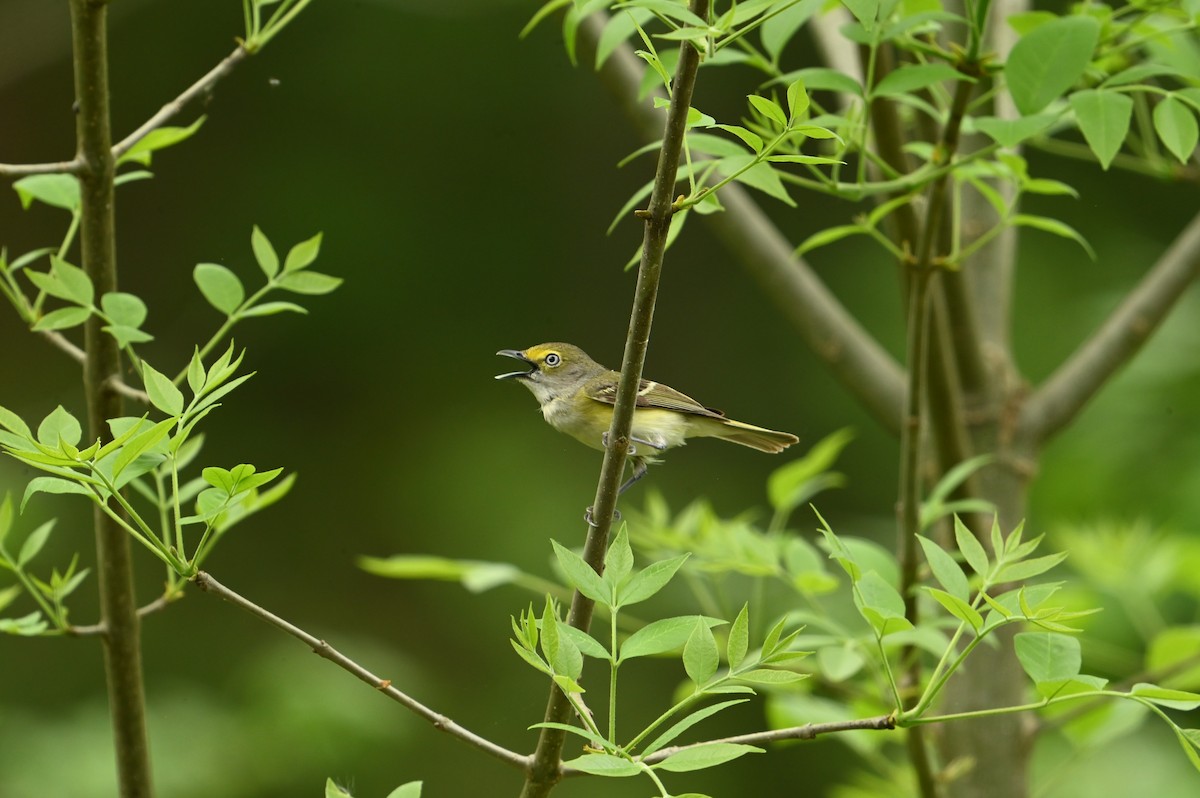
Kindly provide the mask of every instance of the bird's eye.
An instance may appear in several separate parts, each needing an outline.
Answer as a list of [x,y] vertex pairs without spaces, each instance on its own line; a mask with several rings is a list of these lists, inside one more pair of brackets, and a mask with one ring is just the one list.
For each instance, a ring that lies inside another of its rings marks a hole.
[[552,367],[558,366],[561,362],[561,357],[558,353],[553,352],[546,354],[544,361],[547,366]]

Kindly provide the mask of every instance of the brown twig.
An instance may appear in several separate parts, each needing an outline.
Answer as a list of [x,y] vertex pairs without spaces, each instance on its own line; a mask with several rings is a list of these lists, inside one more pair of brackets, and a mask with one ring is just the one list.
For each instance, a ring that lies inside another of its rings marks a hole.
[[213,594],[263,620],[304,643],[317,655],[331,662],[430,723],[437,729],[445,732],[511,766],[526,770],[529,764],[530,758],[505,748],[463,727],[444,715],[436,712],[393,686],[390,681],[374,674],[327,643],[274,614],[220,583],[206,572],[200,571],[191,579],[200,590]]
[[[161,596],[148,604],[138,608],[137,615],[139,619],[163,610],[168,606],[183,597],[182,592]],[[102,623],[88,625],[67,627],[66,633],[75,637],[83,637],[104,635],[107,627]]]

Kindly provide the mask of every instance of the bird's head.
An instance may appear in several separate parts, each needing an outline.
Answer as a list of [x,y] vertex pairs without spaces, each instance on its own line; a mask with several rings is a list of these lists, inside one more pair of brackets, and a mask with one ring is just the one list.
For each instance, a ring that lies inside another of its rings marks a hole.
[[597,363],[578,347],[567,343],[552,342],[537,345],[524,350],[501,350],[496,354],[519,360],[527,364],[528,369],[497,375],[497,380],[516,379],[525,384],[543,404],[557,397],[571,395],[590,379],[604,372],[605,368]]

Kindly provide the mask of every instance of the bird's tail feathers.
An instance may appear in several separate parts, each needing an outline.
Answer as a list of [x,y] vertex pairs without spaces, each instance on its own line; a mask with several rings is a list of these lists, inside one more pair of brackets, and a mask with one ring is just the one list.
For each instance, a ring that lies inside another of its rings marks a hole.
[[799,439],[793,434],[759,427],[730,419],[722,419],[719,426],[714,428],[711,433],[715,437],[728,441],[769,453],[779,453],[791,445],[797,443]]

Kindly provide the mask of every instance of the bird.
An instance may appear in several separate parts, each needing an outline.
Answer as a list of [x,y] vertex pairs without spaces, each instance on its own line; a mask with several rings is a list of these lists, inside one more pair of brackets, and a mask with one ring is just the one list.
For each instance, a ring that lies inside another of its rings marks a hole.
[[[496,375],[497,380],[516,380],[526,386],[538,401],[544,418],[552,427],[595,449],[605,450],[616,401],[620,372],[603,367],[578,347],[567,343],[550,342],[536,345],[523,350],[510,349],[500,350],[495,354],[523,361],[528,369]],[[637,394],[628,452],[632,467],[631,477],[619,487],[618,496],[646,475],[648,464],[658,462],[657,455],[684,444],[689,437],[713,437],[769,453],[779,453],[799,440],[795,435],[737,421],[662,383],[641,379]]]

